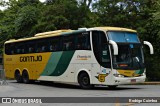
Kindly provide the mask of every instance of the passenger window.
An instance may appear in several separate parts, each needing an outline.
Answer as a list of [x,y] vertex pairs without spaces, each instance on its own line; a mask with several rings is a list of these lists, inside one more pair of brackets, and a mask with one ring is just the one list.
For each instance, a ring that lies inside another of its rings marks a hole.
[[61,50],[60,49],[60,38],[52,38],[52,39],[49,44],[49,51],[53,52]]
[[34,53],[36,50],[36,45],[35,41],[30,41],[25,43],[29,44],[27,46],[27,53]]
[[91,49],[90,44],[90,39],[89,32],[83,32],[85,33],[81,33],[77,35],[77,39],[76,48],[78,50],[90,50]]
[[11,53],[12,49],[11,44],[5,44],[5,54],[10,55],[11,55]]
[[20,42],[16,45],[17,47],[17,54],[24,54],[25,52],[24,48],[25,48],[24,42]]
[[64,51],[73,50],[75,49],[74,46],[75,48],[74,44],[75,46],[75,41],[74,36],[64,36],[63,39],[63,49]]

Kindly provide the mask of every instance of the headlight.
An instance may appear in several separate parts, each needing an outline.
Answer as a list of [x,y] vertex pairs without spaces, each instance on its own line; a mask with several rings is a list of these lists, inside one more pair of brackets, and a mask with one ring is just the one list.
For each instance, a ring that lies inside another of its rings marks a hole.
[[119,74],[118,77],[124,77],[124,75]]
[[124,75],[118,74],[112,74],[116,77],[124,77]]

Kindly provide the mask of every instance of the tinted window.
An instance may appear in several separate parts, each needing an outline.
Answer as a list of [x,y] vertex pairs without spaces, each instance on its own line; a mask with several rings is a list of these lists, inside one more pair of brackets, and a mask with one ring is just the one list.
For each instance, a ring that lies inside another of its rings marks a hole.
[[126,42],[139,43],[139,41],[138,37],[136,33],[122,32],[118,32],[114,31],[116,32],[108,32],[109,39],[114,41],[117,42]]
[[63,36],[63,49],[64,51],[71,50],[75,50],[75,36],[71,35],[72,36]]
[[37,40],[36,45],[36,51],[37,53],[44,52],[48,52],[49,50],[49,42],[47,42],[48,40],[43,39],[41,40]]
[[76,45],[76,49],[79,50],[90,50],[91,49],[90,44],[90,37],[89,32],[83,32],[85,33],[81,33],[76,35],[77,37],[76,42],[77,40]]
[[93,34],[92,36],[93,48],[94,54],[99,64],[104,67],[109,68],[111,67],[110,56],[109,48],[107,43],[107,39],[105,33],[100,31],[93,31],[92,34]]
[[6,44],[5,47],[5,53],[9,55],[16,54],[20,54],[33,53],[50,52],[62,51],[79,50],[89,50],[91,49],[90,42],[90,37],[89,32],[85,32],[83,33],[78,33],[70,35],[64,35],[56,37],[52,37],[48,38],[38,39],[26,41],[14,43]]
[[11,50],[9,49],[10,45],[11,44],[5,44],[5,54],[11,54]]
[[59,37],[55,37],[50,40],[49,41],[49,51],[53,52],[57,51],[61,51],[62,50],[61,47],[61,38]]

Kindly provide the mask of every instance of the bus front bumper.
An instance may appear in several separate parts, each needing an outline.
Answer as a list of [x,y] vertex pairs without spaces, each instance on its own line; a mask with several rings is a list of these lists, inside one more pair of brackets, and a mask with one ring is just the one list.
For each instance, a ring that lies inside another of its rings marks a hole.
[[146,76],[141,76],[139,77],[130,77],[132,78],[126,77],[128,78],[124,77],[125,78],[118,77],[114,77],[114,84],[112,85],[116,85],[127,84],[132,84],[141,83],[145,82]]

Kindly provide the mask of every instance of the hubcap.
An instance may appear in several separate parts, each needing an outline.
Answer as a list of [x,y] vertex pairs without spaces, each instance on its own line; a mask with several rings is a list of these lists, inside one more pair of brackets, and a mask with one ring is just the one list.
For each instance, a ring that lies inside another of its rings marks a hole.
[[84,77],[83,79],[83,83],[84,85],[88,85],[89,81],[87,77]]

